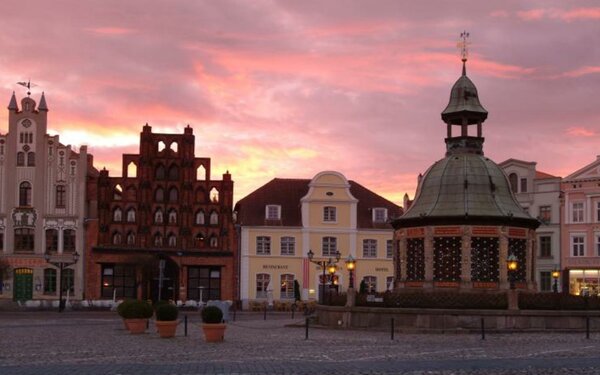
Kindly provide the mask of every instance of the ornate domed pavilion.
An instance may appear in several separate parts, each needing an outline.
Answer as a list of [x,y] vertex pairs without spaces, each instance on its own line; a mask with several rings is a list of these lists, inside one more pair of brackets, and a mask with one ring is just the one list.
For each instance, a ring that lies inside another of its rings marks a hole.
[[[419,181],[415,199],[404,215],[393,221],[398,252],[394,258],[395,270],[395,288],[418,288],[429,289],[450,288],[462,290],[481,289],[496,290],[509,288],[507,258],[513,254],[517,259],[518,267],[511,277],[518,289],[534,289],[534,234],[539,222],[522,209],[512,193],[507,177],[495,162],[484,156],[483,147],[482,125],[488,114],[480,102],[476,87],[466,74],[466,54],[463,48],[463,65],[462,74],[452,88],[449,103],[440,116],[447,126],[446,157],[434,163]],[[476,135],[469,135],[470,126],[476,127]],[[452,130],[460,126],[460,134],[454,136]]]

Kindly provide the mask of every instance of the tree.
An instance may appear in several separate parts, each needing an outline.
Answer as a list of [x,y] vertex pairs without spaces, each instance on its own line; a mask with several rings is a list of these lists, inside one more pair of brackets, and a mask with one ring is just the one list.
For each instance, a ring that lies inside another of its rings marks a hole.
[[359,291],[360,294],[366,294],[368,289],[365,280],[363,279],[360,284]]

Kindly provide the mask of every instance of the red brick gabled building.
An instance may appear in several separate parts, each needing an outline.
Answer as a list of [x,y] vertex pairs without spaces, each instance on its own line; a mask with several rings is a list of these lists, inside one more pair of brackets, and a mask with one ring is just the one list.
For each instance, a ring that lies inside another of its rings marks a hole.
[[123,177],[109,177],[108,170],[101,170],[97,180],[91,178],[88,191],[97,193],[89,196],[91,213],[97,205],[97,223],[90,223],[88,231],[97,230],[97,241],[90,235],[88,250],[86,298],[91,299],[128,298],[140,298],[206,301],[210,299],[233,300],[237,293],[236,288],[237,250],[234,227],[232,219],[233,182],[229,173],[224,173],[221,180],[211,180],[211,159],[195,157],[195,138],[191,127],[187,126],[182,134],[153,134],[151,127],[146,124],[140,134],[140,154],[123,154]]

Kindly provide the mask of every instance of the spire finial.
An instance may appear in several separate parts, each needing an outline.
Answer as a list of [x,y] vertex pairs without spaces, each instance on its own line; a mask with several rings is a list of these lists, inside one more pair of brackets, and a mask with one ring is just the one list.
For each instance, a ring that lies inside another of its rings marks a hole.
[[461,52],[461,59],[463,63],[463,68],[462,75],[466,77],[466,62],[468,58],[468,45],[471,43],[467,41],[470,35],[468,31],[463,31],[460,35],[461,40],[458,42],[457,47],[460,48]]

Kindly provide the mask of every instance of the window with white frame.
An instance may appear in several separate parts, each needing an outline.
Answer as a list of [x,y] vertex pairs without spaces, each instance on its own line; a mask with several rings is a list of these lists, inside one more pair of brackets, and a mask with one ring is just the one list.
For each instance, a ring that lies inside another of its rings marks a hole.
[[322,256],[327,257],[332,256],[336,256],[337,250],[337,238],[335,237],[323,237],[322,242]]
[[323,209],[323,221],[326,222],[336,222],[337,218],[336,211],[336,207],[330,206],[325,206]]
[[281,255],[295,255],[295,238],[293,237],[286,236],[281,238],[281,244],[280,242],[281,248]]
[[539,256],[543,258],[547,258],[552,257],[552,237],[550,236],[544,235],[539,237],[539,250],[540,248]]
[[552,283],[551,272],[549,271],[541,271],[540,274],[540,283],[539,288],[540,286],[540,291],[544,292],[548,292],[551,291]]
[[373,239],[364,239],[363,242],[363,257],[366,258],[376,258],[377,256],[377,240]]
[[373,222],[378,223],[385,223],[387,219],[387,209],[385,208],[374,208],[372,212],[372,218]]
[[290,274],[282,274],[280,278],[280,293],[281,291],[280,298],[283,299],[293,299],[294,297],[294,275]]
[[267,236],[258,236],[256,239],[256,254],[261,255],[270,255],[271,253],[271,237]]
[[552,214],[551,210],[551,206],[547,205],[543,206],[539,206],[539,220],[543,222],[543,223],[547,223],[551,222],[551,218]]
[[386,258],[390,258],[389,259],[393,258],[393,240],[387,240],[386,243]]
[[269,284],[270,280],[270,275],[265,273],[260,273],[256,275],[256,298],[267,298],[267,288]]
[[585,254],[585,236],[581,235],[572,235],[571,238],[571,242],[572,256],[577,257],[586,255]]
[[281,218],[281,206],[277,205],[266,205],[265,216],[267,220],[280,220]]
[[600,234],[596,234],[595,236],[596,240],[596,256],[600,256]]
[[580,223],[584,222],[584,203],[582,202],[573,202],[571,208],[572,218],[572,222],[575,223]]

